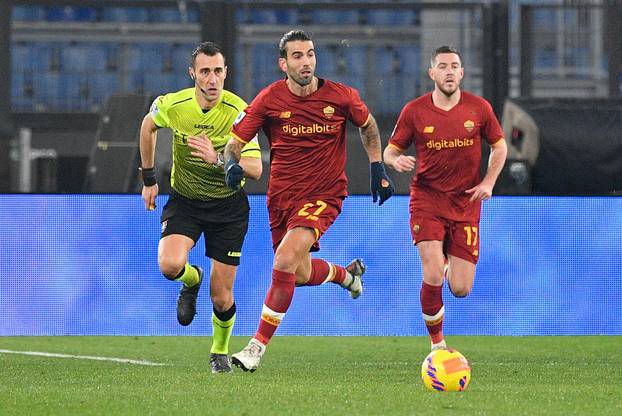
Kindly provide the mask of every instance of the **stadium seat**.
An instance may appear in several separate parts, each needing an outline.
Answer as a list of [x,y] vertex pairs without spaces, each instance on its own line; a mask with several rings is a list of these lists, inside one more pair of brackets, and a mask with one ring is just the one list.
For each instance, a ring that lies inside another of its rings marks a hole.
[[149,10],[149,20],[153,22],[172,23],[176,23],[181,22],[181,15],[178,8],[154,8]]
[[144,77],[144,92],[148,94],[155,95],[176,91],[176,75],[172,73],[150,73]]
[[323,76],[328,73],[337,73],[337,45],[316,44],[317,62],[317,66],[316,70],[319,76]]
[[97,13],[95,8],[85,7],[59,6],[53,6],[47,9],[46,20],[51,21],[84,21],[88,22],[97,20]]
[[380,26],[409,26],[415,24],[415,12],[412,10],[393,10],[371,9],[366,11],[366,20],[368,24]]
[[355,25],[359,24],[360,18],[359,12],[356,10],[343,10],[317,9],[312,11],[311,12],[311,22],[309,23],[320,25]]
[[406,47],[402,46],[403,47],[396,47],[395,50],[396,56],[399,60],[403,73],[417,75],[419,78],[424,70],[426,69],[422,67],[421,47],[416,46]]
[[367,65],[366,58],[367,48],[364,46],[343,46],[338,49],[337,62],[338,72],[344,72],[344,65],[345,67],[345,72],[361,75],[365,74],[367,70]]
[[252,9],[251,12],[251,23],[256,24],[277,24],[278,22],[277,14],[275,10],[265,9],[264,10]]
[[123,7],[106,7],[102,9],[102,20],[108,21],[127,22],[147,22],[149,19],[149,15],[148,10],[143,8]]
[[42,6],[35,6],[15,5],[12,9],[12,21],[41,21],[45,20],[46,14],[45,8]]
[[107,97],[118,91],[118,81],[119,77],[117,73],[113,72],[103,72],[99,73],[88,74],[87,80],[90,93],[90,102],[100,108],[104,105]]
[[17,42],[12,44],[11,51],[11,66],[14,73],[26,70],[33,67],[34,48],[31,42]]

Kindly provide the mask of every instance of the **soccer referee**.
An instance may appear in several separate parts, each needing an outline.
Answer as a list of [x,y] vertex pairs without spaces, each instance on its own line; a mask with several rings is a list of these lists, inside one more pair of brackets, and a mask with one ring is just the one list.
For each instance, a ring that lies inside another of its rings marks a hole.
[[[177,318],[180,324],[186,326],[191,323],[196,313],[196,301],[204,273],[199,266],[188,264],[188,254],[203,233],[205,237],[205,255],[211,259],[210,292],[213,308],[212,318],[213,336],[210,358],[211,372],[216,373],[232,372],[228,351],[228,345],[236,314],[236,310],[232,289],[248,225],[249,207],[247,196],[242,187],[234,191],[226,185],[222,153],[230,132],[239,115],[248,105],[240,98],[223,88],[227,73],[225,58],[219,46],[211,42],[203,42],[193,50],[189,75],[195,86],[157,97],[141,124],[140,138],[141,170],[143,183],[142,196],[147,210],[154,210],[158,189],[154,164],[157,130],[161,128],[169,128],[173,131],[171,184],[172,190],[161,216],[161,236],[158,249],[158,261],[160,270],[167,279],[182,282],[177,302]],[[256,179],[261,176],[262,168],[259,144],[256,137],[243,148],[238,170],[228,175]]]

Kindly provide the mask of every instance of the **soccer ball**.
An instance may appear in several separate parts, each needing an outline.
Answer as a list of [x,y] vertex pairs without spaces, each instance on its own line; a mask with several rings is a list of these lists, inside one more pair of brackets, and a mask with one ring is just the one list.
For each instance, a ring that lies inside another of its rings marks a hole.
[[469,383],[471,376],[471,370],[467,359],[459,352],[453,349],[446,348],[433,351],[425,358],[422,364],[421,376],[424,384],[427,389],[433,391],[461,391],[465,390]]

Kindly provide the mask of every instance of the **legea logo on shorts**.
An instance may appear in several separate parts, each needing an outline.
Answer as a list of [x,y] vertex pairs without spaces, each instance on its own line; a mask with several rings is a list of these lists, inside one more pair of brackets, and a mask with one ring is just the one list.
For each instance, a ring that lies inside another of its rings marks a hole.
[[241,252],[230,251],[226,254],[230,257],[241,257]]
[[426,144],[426,148],[434,149],[438,151],[445,149],[458,148],[472,146],[475,141],[471,138],[465,138],[463,139],[457,138],[455,139],[428,140]]

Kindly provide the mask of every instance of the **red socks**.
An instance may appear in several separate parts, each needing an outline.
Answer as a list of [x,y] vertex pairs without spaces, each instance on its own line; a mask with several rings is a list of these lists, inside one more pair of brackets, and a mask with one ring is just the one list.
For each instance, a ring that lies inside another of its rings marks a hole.
[[288,273],[273,269],[272,276],[272,283],[267,293],[263,306],[261,318],[258,329],[254,337],[256,339],[265,345],[269,342],[289,307],[293,297],[296,277],[294,273]]
[[346,273],[345,269],[343,267],[329,263],[321,259],[316,258],[312,258],[311,263],[312,265],[310,278],[308,282],[303,285],[306,286],[313,286],[320,285],[326,282],[330,282],[341,285],[345,279]]
[[433,343],[435,344],[443,341],[442,324],[444,316],[444,308],[442,300],[442,286],[434,286],[422,281],[420,296],[423,318],[426,324],[427,329]]

